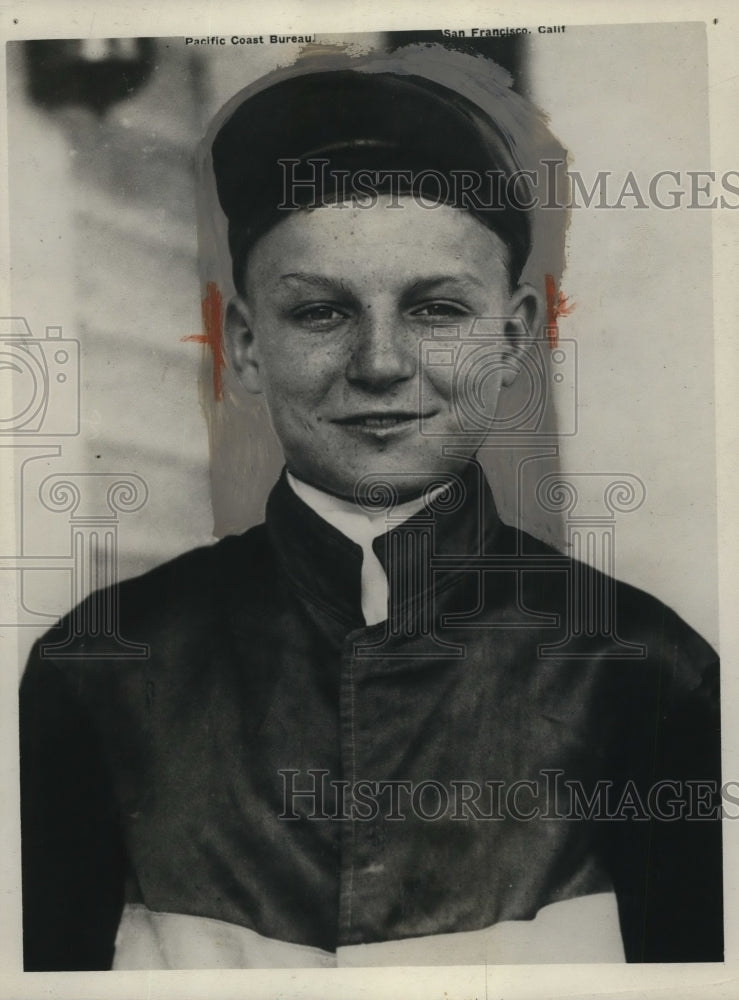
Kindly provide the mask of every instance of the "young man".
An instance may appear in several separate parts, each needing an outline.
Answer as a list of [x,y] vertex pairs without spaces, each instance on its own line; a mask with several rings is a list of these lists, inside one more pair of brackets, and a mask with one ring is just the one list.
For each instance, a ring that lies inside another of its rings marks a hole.
[[[267,504],[265,525],[189,554],[119,587],[121,629],[149,643],[149,659],[106,663],[82,628],[74,658],[37,645],[22,690],[24,904],[26,969],[235,967],[438,963],[720,960],[722,953],[718,710],[715,655],[699,636],[659,601],[581,566],[501,521],[475,455],[495,419],[499,393],[514,379],[544,321],[539,291],[519,279],[533,240],[531,217],[503,96],[498,119],[465,92],[438,82],[438,51],[406,70],[310,68],[263,81],[233,108],[213,140],[213,174],[228,223],[235,294],[225,327],[233,365],[247,391],[264,394],[287,465]],[[489,414],[489,428],[468,420],[471,409]],[[473,59],[476,93],[486,64]],[[83,623],[91,602],[74,612]]]

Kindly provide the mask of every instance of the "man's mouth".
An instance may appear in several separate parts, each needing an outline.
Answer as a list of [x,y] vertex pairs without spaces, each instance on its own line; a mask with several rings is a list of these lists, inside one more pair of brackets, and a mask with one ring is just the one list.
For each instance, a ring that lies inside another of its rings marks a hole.
[[354,414],[347,417],[338,418],[334,422],[346,427],[370,431],[378,431],[404,428],[418,422],[422,419],[427,419],[434,414],[421,414],[417,412],[401,411],[386,411],[384,412],[369,412]]

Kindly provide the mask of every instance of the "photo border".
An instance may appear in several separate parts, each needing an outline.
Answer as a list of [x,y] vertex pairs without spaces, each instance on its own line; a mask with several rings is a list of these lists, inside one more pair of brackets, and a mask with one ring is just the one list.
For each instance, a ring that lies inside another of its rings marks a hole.
[[[4,712],[2,767],[6,806],[0,819],[0,836],[3,845],[0,908],[0,998],[36,998],[161,997],[308,997],[343,998],[349,995],[431,1000],[483,996],[517,998],[584,995],[614,998],[631,989],[646,997],[669,989],[671,997],[732,997],[739,974],[739,824],[724,823],[726,961],[720,965],[628,966],[514,966],[362,970],[273,970],[113,973],[22,973],[19,930],[19,847],[17,802],[16,675],[5,666],[0,697]],[[712,168],[718,173],[739,165],[735,110],[739,103],[739,77],[736,70],[739,13],[725,0],[715,3],[623,3],[618,6],[581,0],[556,6],[527,2],[503,13],[489,5],[466,1],[450,15],[448,4],[375,4],[362,10],[335,2],[286,3],[273,13],[253,4],[251,11],[232,0],[209,7],[171,2],[152,5],[15,0],[5,5],[0,18],[3,40],[46,37],[162,36],[207,33],[298,31],[308,23],[316,33],[451,27],[462,22],[491,24],[554,22],[578,24],[700,20],[708,25]],[[713,222],[719,525],[720,640],[723,663],[724,774],[736,773],[739,765],[739,727],[733,725],[739,705],[736,659],[739,636],[733,611],[739,597],[736,554],[739,550],[739,525],[734,513],[739,482],[736,386],[739,382],[739,361],[733,344],[739,282],[735,215],[716,211]],[[0,71],[1,146],[7,148],[5,73]],[[0,516],[13,522],[12,491],[3,490]],[[7,213],[1,212],[0,256],[8,259]],[[0,278],[0,309],[8,300],[8,277],[4,270]],[[14,637],[5,635],[4,646],[10,648],[8,663],[14,663]],[[0,171],[3,205],[7,204],[6,170]]]

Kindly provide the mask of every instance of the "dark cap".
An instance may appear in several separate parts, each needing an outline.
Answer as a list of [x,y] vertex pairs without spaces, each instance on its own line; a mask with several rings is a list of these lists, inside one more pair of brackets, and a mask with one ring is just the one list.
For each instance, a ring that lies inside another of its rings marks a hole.
[[218,198],[229,223],[229,241],[236,287],[241,288],[246,255],[257,239],[285,217],[285,211],[335,201],[339,191],[353,190],[361,171],[363,189],[411,194],[467,210],[500,236],[509,248],[511,280],[517,281],[530,250],[531,230],[525,176],[521,175],[511,142],[491,116],[466,97],[434,81],[418,76],[344,69],[297,75],[274,84],[244,99],[220,127],[211,147]]

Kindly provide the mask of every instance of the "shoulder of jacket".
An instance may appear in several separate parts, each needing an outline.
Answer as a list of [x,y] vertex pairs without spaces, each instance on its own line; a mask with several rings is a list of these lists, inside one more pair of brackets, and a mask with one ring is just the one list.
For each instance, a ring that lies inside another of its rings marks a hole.
[[[184,552],[139,575],[91,593],[70,611],[38,641],[37,647],[45,649],[44,659],[67,661],[68,665],[77,660],[94,661],[105,656],[104,649],[109,640],[106,630],[99,628],[100,615],[113,615],[108,630],[129,642],[154,648],[164,640],[171,641],[171,637],[205,632],[216,620],[228,595],[237,587],[246,594],[262,586],[266,568],[272,563],[265,525],[258,525],[241,535],[228,536],[214,543]],[[57,657],[54,651],[60,642],[65,643],[62,657]],[[75,637],[67,643],[64,637]]]
[[[685,655],[696,661],[708,663],[717,659],[716,653],[703,637],[674,610],[657,597],[635,585],[625,582],[563,552],[523,530],[504,525],[506,547],[528,556],[534,556],[544,560],[552,557],[552,567],[558,571],[560,586],[560,598],[564,598],[566,573],[578,573],[583,587],[587,586],[589,593],[609,593],[619,622],[624,631],[634,635],[635,641],[641,641],[655,648],[659,647],[663,653],[671,647],[676,656]],[[543,582],[548,577],[545,572],[539,579],[542,587],[552,585]]]

